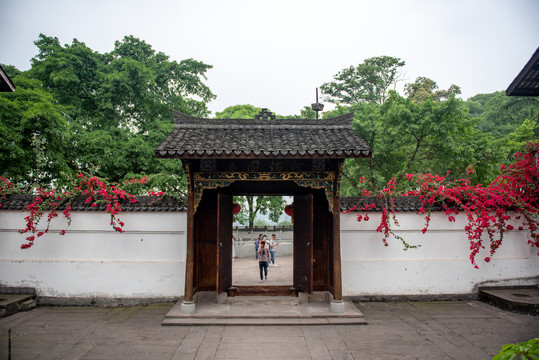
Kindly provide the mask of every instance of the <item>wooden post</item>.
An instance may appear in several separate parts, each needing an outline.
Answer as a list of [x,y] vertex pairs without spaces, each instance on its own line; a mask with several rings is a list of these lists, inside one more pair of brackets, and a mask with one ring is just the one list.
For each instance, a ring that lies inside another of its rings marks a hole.
[[335,179],[335,187],[333,213],[333,301],[342,301],[342,285],[341,262],[340,239],[340,183],[343,163],[342,161],[338,163]]
[[340,198],[335,196],[334,203],[333,226],[333,289],[334,291],[333,296],[333,300],[339,301],[342,300],[342,283],[341,264],[340,241]]
[[186,254],[186,266],[185,285],[184,298],[185,302],[193,302],[194,294],[194,257],[195,245],[194,222],[194,195],[193,190],[194,188],[192,182],[193,180],[189,170],[189,164],[185,164],[185,168],[188,185],[188,206],[187,213]]
[[12,360],[12,339],[11,328],[9,328],[8,333],[8,360]]

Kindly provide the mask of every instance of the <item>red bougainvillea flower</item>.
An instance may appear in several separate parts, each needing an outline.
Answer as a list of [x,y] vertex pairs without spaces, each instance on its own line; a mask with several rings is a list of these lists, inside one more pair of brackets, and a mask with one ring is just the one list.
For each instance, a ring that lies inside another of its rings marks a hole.
[[[471,185],[470,179],[448,180],[449,171],[443,176],[432,174],[406,174],[405,178],[409,181],[414,180],[414,190],[406,191],[403,196],[418,196],[421,203],[418,213],[425,215],[425,225],[421,233],[426,233],[430,223],[430,213],[434,206],[442,206],[450,222],[457,221],[452,214],[458,215],[462,211],[466,214],[467,223],[464,228],[470,243],[470,261],[474,267],[478,268],[475,260],[478,253],[489,243],[490,256],[485,258],[485,262],[489,262],[502,243],[504,232],[514,230],[514,226],[507,223],[512,220],[521,222],[518,227],[519,231],[527,230],[529,236],[528,243],[531,247],[539,248],[538,222],[539,208],[538,186],[539,182],[539,173],[536,157],[539,147],[539,141],[526,144],[527,154],[515,153],[515,161],[509,165],[500,166],[502,174],[486,187],[481,184]],[[405,250],[416,247],[409,244],[391,229],[392,224],[398,225],[393,197],[397,188],[396,179],[392,179],[380,192],[381,219],[377,231],[384,234],[382,241],[385,247],[390,235],[402,242]],[[365,204],[360,210],[371,210],[376,206]],[[357,215],[358,221],[368,220],[366,216]],[[473,174],[474,170],[471,166],[467,168],[467,174]]]
[[[49,232],[50,224],[53,219],[59,216],[60,209],[67,220],[67,226],[71,225],[71,212],[72,208],[70,202],[77,196],[85,196],[85,203],[95,208],[103,203],[106,213],[110,214],[110,224],[116,232],[123,232],[124,222],[117,217],[122,211],[120,201],[128,200],[132,203],[137,202],[137,198],[133,195],[129,194],[117,185],[110,185],[106,183],[101,179],[96,177],[89,177],[81,173],[76,176],[72,189],[62,192],[57,189],[45,189],[41,188],[37,189],[33,201],[24,209],[31,214],[25,217],[26,227],[18,232],[22,234],[27,233],[31,234],[26,237],[26,243],[21,245],[21,249],[27,249],[33,246],[35,239],[43,236]],[[13,185],[3,178],[0,178],[0,203],[3,199],[8,190],[13,192]],[[146,184],[147,178],[128,180],[123,184]],[[46,223],[44,228],[37,229],[41,219],[46,217]],[[59,235],[65,235],[67,230],[63,229],[59,232]],[[162,196],[163,192],[152,192],[157,196]]]

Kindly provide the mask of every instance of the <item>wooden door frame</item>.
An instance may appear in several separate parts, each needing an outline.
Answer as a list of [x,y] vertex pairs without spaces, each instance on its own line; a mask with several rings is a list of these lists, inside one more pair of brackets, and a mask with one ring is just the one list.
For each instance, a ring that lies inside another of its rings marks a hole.
[[[326,290],[332,292],[334,300],[342,300],[342,283],[340,245],[340,199],[339,192],[341,164],[334,182],[333,203],[331,207],[333,211],[332,221],[330,233],[330,237],[327,242],[328,260],[329,258],[328,268],[330,275],[330,280]],[[194,194],[194,179],[189,173],[189,166],[186,170],[188,182],[188,189],[187,230],[186,239],[187,244],[186,265],[185,288],[184,298],[186,302],[192,302],[195,294],[197,290],[195,282],[196,266],[197,261],[196,256],[196,230],[194,224],[195,217]],[[220,284],[216,283],[216,291],[219,291]],[[230,273],[232,273],[232,264],[230,264]],[[312,189],[308,193],[313,194],[314,190]]]

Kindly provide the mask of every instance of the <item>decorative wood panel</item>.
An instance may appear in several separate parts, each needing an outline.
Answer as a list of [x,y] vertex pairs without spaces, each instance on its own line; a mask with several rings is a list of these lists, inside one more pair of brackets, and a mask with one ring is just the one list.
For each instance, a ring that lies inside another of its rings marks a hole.
[[335,173],[330,171],[321,171],[317,172],[194,172],[194,204],[196,213],[204,191],[228,186],[237,181],[292,181],[302,187],[325,190],[324,191],[332,212],[334,203],[333,199],[334,193]]

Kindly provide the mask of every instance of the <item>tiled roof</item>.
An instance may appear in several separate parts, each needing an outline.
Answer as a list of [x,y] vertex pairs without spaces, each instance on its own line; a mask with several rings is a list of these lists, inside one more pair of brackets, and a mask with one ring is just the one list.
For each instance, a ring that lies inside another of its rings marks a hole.
[[266,157],[332,157],[336,158],[359,157],[367,157],[371,156],[371,150],[366,142],[352,129],[353,113],[330,119],[317,120],[309,119],[275,119],[271,116],[259,116],[254,119],[210,119],[193,117],[179,112],[173,111],[175,126],[173,130],[155,151],[156,157],[165,158],[169,157],[190,158],[230,158],[245,157],[249,158]]
[[539,96],[539,48],[537,48],[535,52],[527,63],[517,76],[509,86],[506,91],[506,95],[511,96]]
[[[349,211],[374,212],[381,212],[381,201],[379,197],[371,196],[369,197],[342,197],[340,203],[341,211]],[[392,197],[396,212],[417,212],[421,207],[422,203],[418,196],[401,196],[397,197]],[[365,203],[371,205],[376,204],[375,208],[367,210],[361,210]],[[436,204],[430,209],[434,211],[441,211],[443,207],[438,204]],[[355,206],[358,206],[354,210],[350,210]]]
[[1,65],[0,66],[0,92],[11,92],[15,91],[15,86],[9,77],[5,72]]
[[[162,212],[183,211],[187,211],[187,204],[184,198],[178,200],[167,196],[161,198],[148,196],[137,196],[137,202],[132,203],[128,200],[124,200],[120,202],[123,211],[132,212]],[[0,210],[22,210],[33,201],[34,196],[32,195],[16,194],[18,195],[8,195],[1,203]],[[105,204],[100,204],[96,207],[92,207],[88,204],[85,203],[87,197],[77,197],[70,202],[73,211],[105,211]]]
[[[149,212],[174,212],[187,210],[187,203],[185,198],[175,199],[167,196],[159,198],[148,196],[137,196],[137,203],[131,203],[125,200],[122,204],[122,211]],[[366,211],[373,212],[380,212],[381,210],[379,197],[342,197],[340,201],[341,211],[347,211],[356,206],[358,207],[352,211],[365,211],[360,209],[365,204],[376,204],[376,207]],[[1,203],[0,210],[24,210],[25,207],[33,201],[33,195],[8,195]],[[421,202],[417,196],[409,196],[405,197],[393,197],[396,211],[401,212],[414,212],[419,210],[421,206]],[[80,197],[70,202],[74,211],[105,211],[105,206],[92,207],[88,204],[85,204],[86,197]],[[435,205],[432,210],[437,211],[442,210],[441,206]]]

